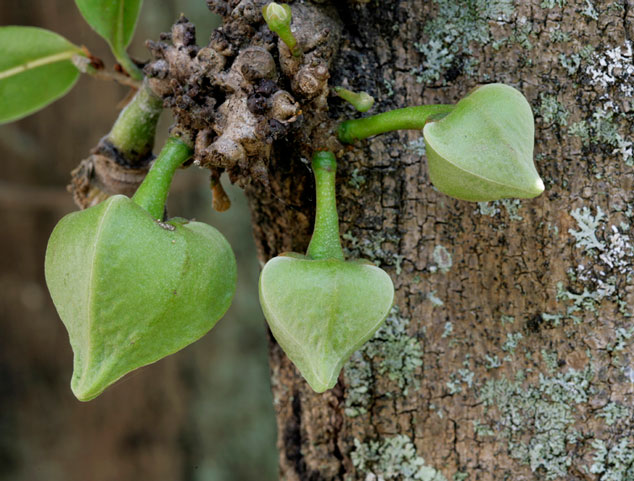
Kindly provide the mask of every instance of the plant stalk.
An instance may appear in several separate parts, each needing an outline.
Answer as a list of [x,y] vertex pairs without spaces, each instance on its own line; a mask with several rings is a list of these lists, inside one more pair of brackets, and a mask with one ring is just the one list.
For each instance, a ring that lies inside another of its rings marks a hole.
[[147,175],[132,198],[132,200],[149,212],[152,217],[159,220],[163,218],[164,209],[172,179],[177,168],[190,158],[193,153],[193,149],[181,139],[173,137],[169,137],[159,155],[154,162]]
[[335,179],[336,175],[336,160],[334,154],[328,151],[323,151],[313,154],[312,165],[315,178],[316,198],[316,210],[314,231],[307,252],[307,256],[313,259],[326,259],[331,258],[343,260],[344,257],[340,239],[338,217],[336,205]]
[[118,151],[124,158],[135,159],[141,159],[150,155],[153,147],[157,122],[163,107],[161,98],[155,95],[149,87],[147,81],[144,81],[134,97],[121,112],[108,135],[107,139]]
[[365,118],[348,120],[341,123],[338,130],[338,136],[340,141],[344,143],[349,143],[375,135],[396,130],[418,130],[422,129],[427,121],[444,116],[453,110],[454,105],[428,105],[407,107],[390,111]]
[[125,50],[123,51],[115,51],[113,48],[113,53],[117,61],[130,76],[132,78],[138,81],[143,81],[144,75],[140,68],[133,62]]

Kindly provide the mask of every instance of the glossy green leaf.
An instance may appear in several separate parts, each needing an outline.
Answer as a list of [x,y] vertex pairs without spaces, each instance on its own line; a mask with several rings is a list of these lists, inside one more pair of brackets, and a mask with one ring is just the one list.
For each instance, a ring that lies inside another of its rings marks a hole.
[[72,62],[72,56],[82,53],[80,49],[56,33],[35,27],[8,26],[0,28],[0,99],[0,124],[19,119],[40,109],[67,93],[77,80],[79,72]]
[[423,129],[430,177],[433,184],[442,192],[455,198],[472,201],[487,201],[510,197],[531,198],[543,193],[544,185],[535,168],[533,160],[534,136],[534,121],[530,106],[522,94],[512,87],[502,84],[489,84],[477,88],[459,102],[453,110],[440,120],[427,123]]
[[133,35],[142,4],[142,0],[75,0],[77,7],[88,24],[101,36],[108,42],[116,56],[125,51],[131,40]]
[[262,270],[259,283],[260,302],[271,331],[279,344],[315,392],[322,392],[334,386],[343,365],[358,348],[370,339],[386,318],[393,304],[394,290],[391,279],[385,271],[366,261],[345,261],[337,259],[315,259],[297,254],[292,253],[271,259]]
[[74,366],[71,388],[79,400],[86,401],[92,399],[125,374],[175,352],[198,339],[211,329],[229,307],[236,288],[236,261],[228,242],[216,229],[203,223],[174,220],[166,223],[155,221],[147,211],[125,196],[117,195],[94,207],[67,215],[56,226],[49,240],[45,262],[46,282],[59,315],[68,331],[74,354]]

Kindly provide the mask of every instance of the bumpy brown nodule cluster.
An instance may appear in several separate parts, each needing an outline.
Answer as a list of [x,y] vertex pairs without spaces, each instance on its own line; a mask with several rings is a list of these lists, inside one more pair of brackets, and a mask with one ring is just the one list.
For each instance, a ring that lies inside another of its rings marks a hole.
[[165,106],[172,109],[180,128],[190,131],[195,141],[194,162],[211,169],[213,178],[217,178],[220,172],[226,171],[232,181],[245,186],[250,180],[267,183],[267,165],[273,142],[291,132],[298,133],[297,127],[302,123],[302,136],[308,131],[306,123],[319,128],[327,107],[329,68],[341,37],[341,24],[335,12],[309,3],[297,2],[292,4],[293,19],[292,28],[303,53],[298,57],[293,56],[286,45],[269,30],[262,17],[261,9],[268,1],[256,0],[208,0],[209,9],[223,17],[223,25],[212,33],[208,46],[196,46],[194,25],[182,16],[173,27],[171,33],[162,35],[159,42],[147,42],[154,59],[145,68],[152,90],[163,98]]

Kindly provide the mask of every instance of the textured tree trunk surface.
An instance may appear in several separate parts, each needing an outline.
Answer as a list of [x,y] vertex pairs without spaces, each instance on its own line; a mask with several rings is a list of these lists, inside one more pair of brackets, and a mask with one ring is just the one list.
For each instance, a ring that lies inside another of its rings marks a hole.
[[[537,199],[476,204],[450,199],[429,186],[421,132],[411,131],[379,136],[336,151],[340,161],[337,189],[344,246],[350,256],[372,260],[388,271],[397,287],[395,307],[384,328],[348,362],[335,388],[323,394],[314,394],[272,339],[270,349],[274,402],[277,415],[281,478],[289,481],[304,480],[634,480],[634,391],[632,289],[634,250],[631,237],[634,158],[632,153],[634,72],[631,40],[634,35],[634,3],[578,0],[486,1],[406,0],[360,3],[336,2],[337,13],[343,22],[342,39],[330,70],[330,83],[368,92],[378,99],[372,113],[409,105],[455,102],[480,83],[502,82],[520,89],[533,107],[536,123],[535,161],[547,188]],[[247,188],[261,261],[288,250],[304,251],[310,234],[314,199],[303,148],[327,146],[331,141],[313,130],[301,142],[276,144],[269,169],[270,186],[254,183]],[[331,96],[329,114],[332,119],[359,116],[349,107]]]

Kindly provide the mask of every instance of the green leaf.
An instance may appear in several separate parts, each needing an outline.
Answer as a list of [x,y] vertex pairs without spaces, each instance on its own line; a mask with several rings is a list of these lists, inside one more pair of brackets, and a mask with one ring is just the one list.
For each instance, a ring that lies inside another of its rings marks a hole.
[[87,23],[101,36],[109,43],[113,52],[117,58],[123,53],[130,42],[133,35],[141,7],[142,0],[74,0],[77,6]]
[[67,93],[77,80],[79,72],[72,62],[72,57],[77,54],[82,55],[81,49],[54,32],[34,27],[14,26],[0,27],[0,89],[0,124],[19,119],[40,109]]

